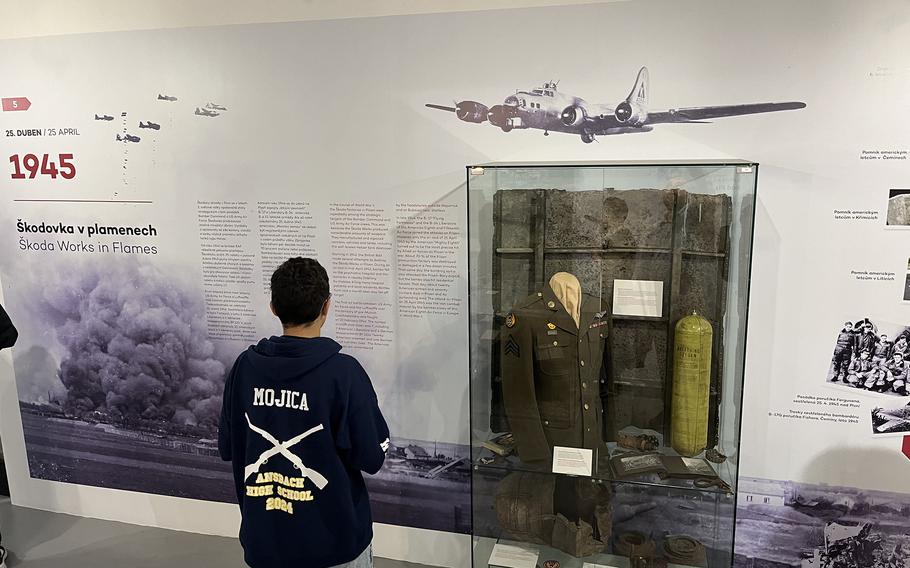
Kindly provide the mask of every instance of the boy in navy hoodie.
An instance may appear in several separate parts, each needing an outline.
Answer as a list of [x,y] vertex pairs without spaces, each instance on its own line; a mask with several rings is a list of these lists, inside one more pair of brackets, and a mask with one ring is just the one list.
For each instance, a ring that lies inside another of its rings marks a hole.
[[283,335],[262,340],[239,356],[226,380],[218,446],[223,460],[232,461],[236,492],[242,515],[240,538],[247,564],[253,568],[323,568],[339,566],[363,568],[372,567],[372,521],[368,496],[361,470],[374,475],[382,466],[389,443],[389,433],[369,377],[355,358],[339,353],[341,346],[330,338],[319,337],[331,305],[327,272],[316,260],[297,257],[284,262],[271,277],[271,311],[282,321]]
[[[18,332],[1,304],[0,304],[0,350],[14,346],[18,338]],[[7,550],[0,544],[0,568],[6,568],[6,560],[8,556]]]

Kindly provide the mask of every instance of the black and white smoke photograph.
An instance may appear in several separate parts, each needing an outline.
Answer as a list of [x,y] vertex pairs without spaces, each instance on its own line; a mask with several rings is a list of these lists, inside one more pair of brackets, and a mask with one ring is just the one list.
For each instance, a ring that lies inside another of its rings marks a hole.
[[886,222],[888,226],[894,226],[903,227],[910,226],[910,189],[890,189],[887,211]]
[[182,278],[155,265],[130,259],[114,263],[94,260],[49,263],[30,273],[32,294],[27,317],[35,329],[43,328],[43,341],[26,344],[13,353],[30,474],[34,478],[208,500],[231,501],[230,468],[219,459],[216,440],[225,375],[237,346],[218,347],[207,337],[202,296]]
[[[16,314],[28,314],[30,336],[39,338],[13,353],[30,477],[38,479],[217,502],[236,502],[230,464],[221,460],[216,447],[225,376],[245,342],[211,340],[206,332],[205,306],[200,289],[174,271],[132,259],[112,263],[93,260],[49,263],[28,273],[31,303]],[[470,531],[470,475],[467,446],[394,438],[383,470],[367,479],[377,522],[455,532]]]
[[872,436],[877,437],[910,435],[910,404],[885,407],[878,406],[874,407],[871,411]]
[[906,531],[907,520],[910,516],[910,495],[852,488],[751,478],[740,478],[736,525],[737,545],[733,565],[737,568],[767,567],[838,568],[903,568],[910,563],[910,536]]
[[833,350],[826,378],[828,385],[886,395],[903,397],[910,395],[907,384],[910,373],[910,327],[882,321],[874,321],[867,317],[854,320],[847,318],[835,335]]

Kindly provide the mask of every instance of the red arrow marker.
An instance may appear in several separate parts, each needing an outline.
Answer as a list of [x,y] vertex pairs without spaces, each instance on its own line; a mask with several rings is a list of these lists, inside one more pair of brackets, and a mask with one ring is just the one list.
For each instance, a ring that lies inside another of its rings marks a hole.
[[2,102],[2,110],[6,112],[15,111],[25,111],[30,108],[31,104],[28,98],[24,97],[19,97],[15,98],[4,98],[0,99]]
[[902,452],[909,460],[910,458],[910,435],[903,437]]

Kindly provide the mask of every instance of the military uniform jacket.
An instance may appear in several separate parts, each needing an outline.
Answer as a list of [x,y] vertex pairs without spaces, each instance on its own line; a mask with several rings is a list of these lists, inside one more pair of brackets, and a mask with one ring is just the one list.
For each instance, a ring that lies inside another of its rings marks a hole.
[[879,337],[871,333],[863,333],[857,340],[857,352],[861,352],[866,351],[870,353],[870,355],[874,354],[875,349],[878,343],[881,341]]
[[851,362],[849,366],[848,371],[852,373],[863,373],[871,371],[875,369],[875,366],[871,360],[856,359]]
[[875,348],[874,356],[887,360],[892,358],[892,353],[893,343],[889,341],[879,341]]
[[906,380],[908,369],[907,363],[903,361],[899,363],[897,363],[892,360],[882,364],[882,367],[892,376],[894,380]]
[[852,350],[856,344],[857,336],[851,331],[842,330],[839,334],[837,338],[835,352],[836,353]]
[[553,445],[594,449],[603,446],[603,416],[601,392],[605,385],[607,362],[605,347],[610,329],[610,314],[599,311],[601,302],[596,298],[583,294],[578,327],[548,285],[543,290],[518,303],[507,318],[501,333],[503,397],[506,411],[520,458],[526,462],[551,460]]

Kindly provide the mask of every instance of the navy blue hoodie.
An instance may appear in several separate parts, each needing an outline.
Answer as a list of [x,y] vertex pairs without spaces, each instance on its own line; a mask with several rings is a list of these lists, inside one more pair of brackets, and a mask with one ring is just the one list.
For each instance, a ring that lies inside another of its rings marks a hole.
[[1,304],[0,306],[0,349],[2,349],[14,346],[18,337],[18,333],[12,322]]
[[330,338],[284,337],[265,338],[239,356],[226,381],[219,436],[219,449],[223,460],[232,461],[237,496],[242,514],[240,537],[247,564],[253,568],[323,568],[345,563],[355,559],[372,541],[372,521],[368,495],[361,471],[373,474],[381,469],[389,443],[389,433],[369,377],[355,358],[339,353],[341,346]]

